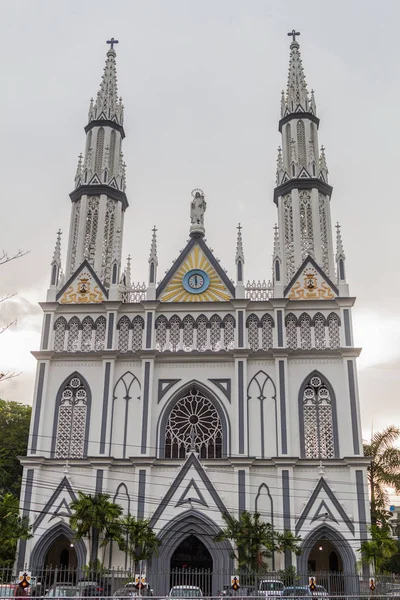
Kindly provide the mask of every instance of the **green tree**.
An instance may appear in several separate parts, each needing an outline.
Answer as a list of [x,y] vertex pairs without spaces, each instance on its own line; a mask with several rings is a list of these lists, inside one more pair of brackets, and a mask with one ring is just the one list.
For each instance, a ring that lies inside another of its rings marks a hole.
[[226,525],[215,538],[215,541],[229,540],[234,542],[236,549],[232,553],[232,557],[236,559],[240,570],[245,571],[258,572],[265,567],[265,559],[272,557],[274,552],[283,552],[287,550],[300,554],[299,544],[302,538],[293,535],[289,530],[282,533],[275,531],[270,523],[262,521],[260,514],[256,512],[252,514],[247,511],[243,511],[238,519],[226,513],[222,516]]
[[385,570],[384,567],[388,560],[397,553],[397,542],[392,536],[391,528],[387,525],[379,526],[375,525],[371,525],[369,529],[370,535],[370,539],[363,542],[360,549],[361,553],[362,561],[372,566],[376,574],[380,574]]
[[17,456],[25,456],[27,451],[31,413],[31,407],[17,402],[8,401],[0,399],[0,494],[13,493],[19,498],[22,475],[22,467]]
[[88,539],[90,561],[89,565],[97,565],[96,547],[98,540],[103,550],[103,559],[101,563],[101,568],[103,565],[106,548],[109,542],[113,540],[120,541],[120,533],[119,520],[122,513],[122,507],[112,502],[109,495],[101,493],[93,495],[88,494],[78,491],[78,498],[70,503],[72,513],[70,517],[70,525],[75,534],[78,539],[84,537]]
[[137,572],[137,565],[140,560],[150,560],[153,556],[158,554],[158,549],[161,543],[146,519],[137,519],[129,514],[121,520],[121,526],[123,537],[123,541],[120,545],[120,549],[126,552],[130,559],[130,570],[135,573]]
[[27,517],[19,517],[19,501],[14,495],[7,493],[0,496],[0,566],[13,566],[18,540],[26,540],[32,537],[31,530]]
[[364,455],[371,458],[371,462],[368,468],[368,479],[370,491],[371,521],[372,525],[382,524],[387,526],[388,520],[388,514],[386,507],[388,504],[388,487],[394,488],[398,495],[400,492],[400,449],[396,447],[400,434],[400,428],[392,425],[379,432],[374,434],[370,442],[364,444]]

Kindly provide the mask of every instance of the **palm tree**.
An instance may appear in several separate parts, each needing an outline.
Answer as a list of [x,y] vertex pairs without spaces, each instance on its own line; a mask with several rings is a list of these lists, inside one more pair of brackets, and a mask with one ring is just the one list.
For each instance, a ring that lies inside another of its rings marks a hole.
[[137,563],[142,560],[150,560],[153,555],[157,555],[159,546],[161,545],[161,541],[157,537],[150,525],[148,520],[142,519],[137,519],[129,513],[127,516],[122,519],[120,523],[122,532],[123,542],[119,544],[121,550],[125,551],[130,556],[130,570],[136,573]]
[[371,458],[371,462],[368,468],[368,479],[370,491],[371,513],[371,521],[373,525],[380,523],[387,523],[388,516],[386,508],[388,501],[387,487],[394,488],[398,495],[400,492],[400,449],[395,446],[400,434],[400,428],[392,425],[382,431],[374,434],[369,444],[363,444],[364,451],[364,455]]
[[391,528],[387,525],[380,526],[372,525],[369,529],[371,537],[370,540],[363,541],[360,549],[363,562],[365,562],[373,566],[375,574],[380,574],[384,569],[384,565],[392,556],[396,554],[398,549],[397,542],[392,536]]
[[84,537],[88,539],[90,564],[95,565],[97,561],[96,550],[96,545],[100,535],[103,534],[103,539],[100,545],[104,548],[103,555],[103,562],[107,544],[113,539],[119,539],[120,531],[118,525],[120,517],[123,511],[122,507],[110,501],[110,495],[101,493],[93,495],[78,491],[78,498],[70,503],[72,514],[70,517],[70,525],[78,539]]
[[240,570],[254,572],[259,572],[264,566],[265,562],[264,558],[271,558],[274,552],[283,552],[287,550],[300,554],[299,545],[301,538],[293,535],[289,530],[282,533],[275,531],[270,523],[262,521],[260,513],[256,512],[252,514],[247,511],[243,511],[240,515],[238,519],[228,514],[223,515],[226,526],[215,538],[215,541],[231,540],[235,543],[236,551],[232,552],[232,558],[236,558]]

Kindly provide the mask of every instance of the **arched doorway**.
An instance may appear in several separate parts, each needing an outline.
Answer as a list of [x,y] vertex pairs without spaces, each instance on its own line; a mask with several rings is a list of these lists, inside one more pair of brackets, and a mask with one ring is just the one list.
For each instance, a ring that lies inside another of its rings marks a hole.
[[76,569],[78,563],[77,556],[73,543],[63,534],[62,534],[52,543],[47,552],[45,559],[45,565],[56,567],[63,570],[71,570]]
[[179,544],[173,553],[170,560],[170,586],[183,585],[199,586],[205,595],[209,596],[212,592],[212,579],[213,561],[210,553],[206,546],[197,536],[190,534]]
[[47,566],[57,567],[58,570],[62,569],[76,574],[86,563],[86,549],[84,541],[81,539],[74,540],[74,535],[71,529],[64,522],[60,522],[46,531],[37,541],[32,550],[30,558],[30,568],[38,571],[43,568],[45,571]]

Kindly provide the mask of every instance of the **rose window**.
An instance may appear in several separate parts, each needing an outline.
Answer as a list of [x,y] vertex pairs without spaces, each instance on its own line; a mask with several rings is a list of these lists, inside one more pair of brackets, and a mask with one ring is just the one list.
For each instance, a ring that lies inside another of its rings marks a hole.
[[220,418],[214,405],[196,388],[192,388],[189,393],[178,401],[172,409],[167,423],[165,435],[165,458],[185,458],[189,452],[193,451],[199,454],[200,458],[222,458],[222,427]]

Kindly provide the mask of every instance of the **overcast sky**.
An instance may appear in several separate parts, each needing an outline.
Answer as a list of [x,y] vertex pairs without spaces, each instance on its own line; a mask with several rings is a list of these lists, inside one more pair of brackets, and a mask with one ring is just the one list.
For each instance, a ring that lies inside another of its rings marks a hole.
[[31,404],[36,363],[29,351],[38,348],[42,313],[37,303],[45,298],[57,228],[62,228],[64,257],[69,225],[70,199],[78,155],[84,148],[89,99],[97,93],[107,49],[105,41],[112,36],[120,40],[117,50],[119,91],[125,104],[125,152],[130,206],[126,214],[123,255],[132,254],[133,280],[145,281],[152,225],[158,226],[159,275],[160,279],[188,238],[190,191],[202,187],[207,199],[206,238],[233,278],[237,222],[243,225],[246,279],[268,279],[270,275],[273,225],[277,219],[273,198],[281,89],[286,86],[290,40],[286,34],[295,27],[301,34],[299,40],[309,90],[314,88],[320,125],[320,142],[325,146],[333,193],[331,206],[333,222],[340,221],[347,260],[347,275],[352,295],[359,297],[353,313],[356,345],[364,347],[358,364],[364,435],[400,420],[400,341],[398,256],[399,252],[399,206],[398,175],[400,120],[399,39],[400,3],[396,1],[337,0],[333,2],[246,0],[71,0],[67,1],[2,0],[0,29],[3,48],[0,105],[2,124],[0,151],[2,193],[1,246],[11,254],[20,248],[30,250],[27,256],[1,268],[0,294],[18,291],[16,298],[1,306],[1,322],[18,315],[18,325],[0,337],[0,368],[23,372],[19,377],[1,385],[0,396]]

